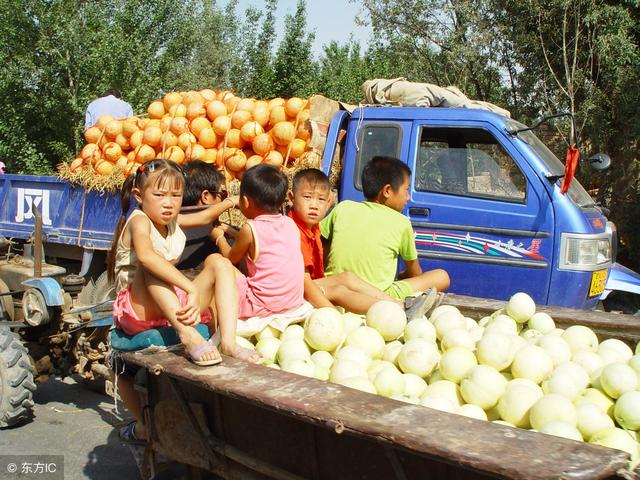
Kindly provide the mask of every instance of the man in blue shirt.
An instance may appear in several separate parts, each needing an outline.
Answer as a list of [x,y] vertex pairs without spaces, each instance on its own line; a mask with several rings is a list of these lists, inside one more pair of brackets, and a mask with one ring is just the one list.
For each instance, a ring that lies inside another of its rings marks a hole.
[[133,111],[130,104],[122,100],[120,92],[116,89],[109,89],[99,98],[90,103],[86,110],[85,119],[85,129],[95,125],[101,116],[108,114],[117,119],[125,118],[133,116]]

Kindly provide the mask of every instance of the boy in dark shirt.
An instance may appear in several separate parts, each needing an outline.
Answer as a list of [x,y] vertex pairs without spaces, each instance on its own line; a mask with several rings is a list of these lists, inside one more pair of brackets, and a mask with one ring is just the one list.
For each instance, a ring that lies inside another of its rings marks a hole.
[[[227,197],[227,193],[222,186],[224,178],[222,173],[214,165],[198,160],[193,160],[183,165],[183,171],[185,175],[185,186],[181,213],[187,214],[215,205],[220,205],[220,215],[230,207],[227,203],[235,203]],[[179,270],[197,269],[207,256],[213,253],[218,253],[218,248],[210,234],[212,230],[218,223],[214,224],[185,230],[187,239],[184,251],[177,266]],[[237,231],[232,227],[225,225],[225,232],[232,237]]]

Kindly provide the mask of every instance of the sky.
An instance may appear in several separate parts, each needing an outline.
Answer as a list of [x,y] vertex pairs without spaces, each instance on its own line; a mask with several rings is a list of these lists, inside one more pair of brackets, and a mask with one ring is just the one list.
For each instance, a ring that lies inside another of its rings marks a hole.
[[[366,50],[366,42],[370,36],[370,27],[356,26],[355,17],[360,11],[361,7],[346,0],[307,0],[307,30],[316,32],[313,51],[316,58],[320,56],[323,46],[334,40],[342,44],[348,42],[350,34],[353,34],[355,40],[361,42],[362,50]],[[278,0],[276,30],[278,34],[278,41],[282,38],[283,20],[287,14],[295,14],[297,0]],[[261,10],[265,7],[263,0],[238,0],[238,13],[244,12],[247,7],[251,5]],[[218,5],[225,6],[228,2],[223,0]]]

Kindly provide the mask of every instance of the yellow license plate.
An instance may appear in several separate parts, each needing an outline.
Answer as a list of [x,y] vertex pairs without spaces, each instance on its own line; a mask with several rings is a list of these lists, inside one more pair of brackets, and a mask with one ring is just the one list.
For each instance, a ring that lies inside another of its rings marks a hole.
[[591,283],[589,293],[590,297],[594,296],[599,295],[604,291],[607,277],[607,270],[600,270],[598,271],[594,271],[592,275]]

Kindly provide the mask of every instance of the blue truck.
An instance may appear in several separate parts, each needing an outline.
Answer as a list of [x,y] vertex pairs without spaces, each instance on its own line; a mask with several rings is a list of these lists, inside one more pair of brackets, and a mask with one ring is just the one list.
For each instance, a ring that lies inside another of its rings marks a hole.
[[[635,314],[640,285],[640,276],[615,262],[617,238],[615,227],[576,179],[564,195],[558,186],[565,167],[529,128],[511,119],[488,111],[458,108],[361,107],[351,112],[337,111],[329,123],[321,167],[328,174],[339,170],[339,199],[363,200],[359,177],[365,164],[375,155],[390,155],[402,159],[412,170],[410,197],[405,213],[413,223],[419,255],[424,269],[442,268],[450,272],[452,293],[494,299],[508,299],[514,292],[525,291],[539,304],[591,310],[603,299],[606,309],[622,309]],[[105,273],[105,259],[121,209],[118,195],[86,190],[54,177],[13,175],[0,175],[0,246],[4,249],[0,264],[0,427],[12,426],[29,414],[36,378],[67,368],[89,380],[107,374],[103,361],[107,352],[106,331],[112,322],[110,311],[113,294]]]
[[[335,162],[341,162],[339,199],[363,200],[360,176],[366,162],[377,154],[398,157],[412,169],[410,197],[404,211],[414,227],[418,254],[424,270],[442,268],[451,274],[451,293],[505,300],[518,291],[527,292],[538,304],[593,310],[602,299],[608,308],[637,314],[640,275],[616,263],[617,234],[615,226],[575,178],[566,194],[561,194],[560,185],[565,166],[532,131],[519,122],[498,114],[478,109],[383,107],[376,106],[336,112],[330,124],[322,162],[324,173],[331,173]],[[340,137],[345,137],[341,155],[334,155]]]

